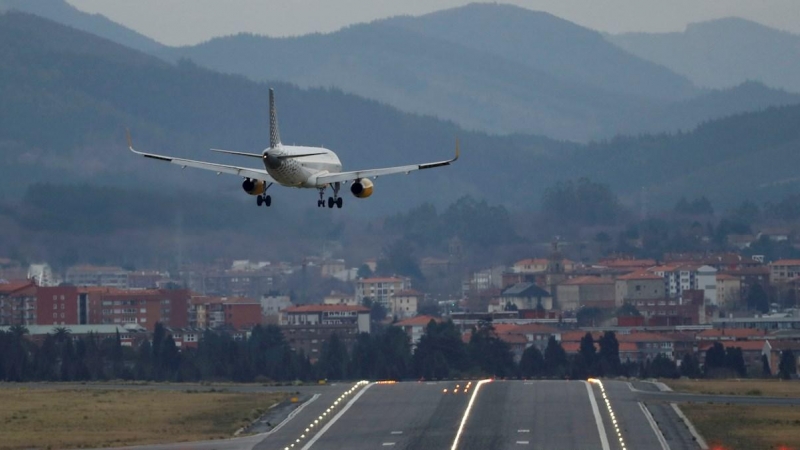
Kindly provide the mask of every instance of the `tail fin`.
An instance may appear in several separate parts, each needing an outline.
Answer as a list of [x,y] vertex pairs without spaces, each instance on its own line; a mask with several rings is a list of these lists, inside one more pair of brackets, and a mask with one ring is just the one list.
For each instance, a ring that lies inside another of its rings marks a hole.
[[270,148],[275,148],[281,143],[280,138],[277,119],[277,113],[274,100],[274,91],[271,87],[269,90],[269,103],[270,125]]

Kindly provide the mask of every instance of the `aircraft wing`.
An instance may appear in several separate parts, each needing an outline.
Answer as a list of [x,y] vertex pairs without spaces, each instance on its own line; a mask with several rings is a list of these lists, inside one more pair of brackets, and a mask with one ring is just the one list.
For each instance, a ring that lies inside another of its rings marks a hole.
[[449,165],[454,162],[459,158],[459,145],[457,140],[456,142],[455,157],[449,160],[429,163],[373,169],[336,173],[321,175],[316,179],[317,185],[321,185],[338,182],[342,182],[355,180],[363,178],[368,178],[400,173],[408,173],[412,171],[434,168]]
[[134,153],[145,157],[167,162],[178,165],[184,168],[190,167],[223,173],[231,174],[254,179],[262,180],[268,183],[272,183],[276,181],[268,174],[266,170],[240,167],[236,166],[219,164],[154,154],[138,151],[132,146],[130,135],[128,133],[128,143],[130,151]]

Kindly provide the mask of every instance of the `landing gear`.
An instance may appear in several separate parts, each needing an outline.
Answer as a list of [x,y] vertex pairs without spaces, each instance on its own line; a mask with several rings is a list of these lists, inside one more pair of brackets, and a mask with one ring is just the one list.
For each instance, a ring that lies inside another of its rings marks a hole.
[[[341,186],[342,185],[338,182],[331,184],[333,191],[333,196],[327,198],[327,206],[330,210],[335,206],[338,208],[342,208],[343,204],[343,199],[338,195]],[[320,197],[317,203],[317,207],[326,207],[326,202],[324,198],[325,187],[319,189],[319,195]]]
[[266,194],[266,190],[273,184],[271,183],[264,188],[264,193],[257,196],[256,199],[257,204],[259,207],[263,205],[267,207],[271,206],[271,202],[272,202],[271,196]]
[[258,206],[262,206],[263,205],[267,207],[271,206],[271,196],[269,195],[258,195],[256,199],[257,200],[257,204]]

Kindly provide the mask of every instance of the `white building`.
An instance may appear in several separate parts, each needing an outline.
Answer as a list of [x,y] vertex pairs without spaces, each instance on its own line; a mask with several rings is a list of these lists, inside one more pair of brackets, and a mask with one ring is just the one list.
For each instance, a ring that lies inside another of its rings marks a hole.
[[289,308],[292,304],[290,297],[286,295],[265,295],[261,297],[260,302],[263,316],[278,316],[282,310]]
[[37,286],[49,287],[58,285],[58,280],[55,279],[51,268],[47,263],[40,264],[30,264],[26,278],[34,280]]
[[369,298],[384,305],[387,309],[390,309],[390,299],[397,293],[411,288],[411,283],[409,278],[393,277],[377,277],[360,279],[356,282],[356,288],[355,299],[359,305],[363,304],[364,298]]

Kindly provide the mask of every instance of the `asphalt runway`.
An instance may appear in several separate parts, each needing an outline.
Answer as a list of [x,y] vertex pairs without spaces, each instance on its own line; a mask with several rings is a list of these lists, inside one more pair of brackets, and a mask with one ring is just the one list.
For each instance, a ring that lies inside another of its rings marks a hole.
[[[476,395],[477,384],[473,381],[465,393],[466,382],[404,383],[369,386],[326,430],[310,439],[301,440],[295,448],[328,450],[405,449],[433,450],[446,449],[472,450],[505,449],[588,449],[615,450],[624,448],[645,449],[699,449],[695,442],[682,443],[677,440],[667,443],[654,420],[651,426],[648,414],[632,389],[625,382],[605,382],[606,399],[600,386],[582,381],[543,381],[494,381],[483,384]],[[270,450],[284,450],[287,444],[268,437],[256,448]]]
[[[776,405],[787,404],[800,405],[800,399],[736,396],[715,396],[662,392],[652,383],[609,380],[599,381],[522,380],[504,381],[495,380],[481,383],[474,381],[405,382],[390,384],[369,384],[354,391],[341,401],[342,396],[354,387],[354,383],[339,383],[335,385],[275,388],[260,386],[226,386],[228,390],[246,392],[278,390],[300,391],[303,403],[293,410],[289,408],[273,417],[269,432],[234,439],[137,447],[148,450],[203,449],[236,450],[327,450],[406,449],[410,450],[571,449],[621,450],[628,449],[694,450],[701,448],[674,406],[682,402],[710,402]],[[192,386],[180,385],[127,386],[131,389],[166,389],[185,390]],[[112,385],[51,385],[42,387],[87,388],[120,388]]]

